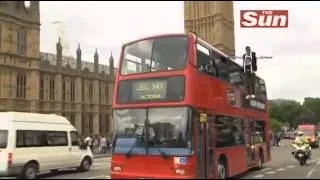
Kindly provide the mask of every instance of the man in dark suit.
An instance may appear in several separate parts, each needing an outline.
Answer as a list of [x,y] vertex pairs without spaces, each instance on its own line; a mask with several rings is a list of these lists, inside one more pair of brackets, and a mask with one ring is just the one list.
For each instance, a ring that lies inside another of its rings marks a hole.
[[255,98],[255,73],[257,70],[257,64],[256,53],[251,51],[251,48],[248,46],[247,45],[245,49],[246,51],[246,52],[243,56],[243,70],[245,74],[246,80],[246,86],[248,91],[248,95],[246,97],[247,99],[251,97],[251,98]]

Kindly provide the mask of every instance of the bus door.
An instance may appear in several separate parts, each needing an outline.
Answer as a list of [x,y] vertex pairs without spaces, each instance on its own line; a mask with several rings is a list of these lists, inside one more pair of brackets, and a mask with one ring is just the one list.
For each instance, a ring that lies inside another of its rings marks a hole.
[[207,119],[208,117],[208,120],[206,124],[206,156],[207,154],[206,163],[206,177],[213,180],[214,176],[215,169],[214,164],[215,156],[214,151],[215,143],[215,138],[214,138],[216,133],[215,128],[215,117],[208,114]]
[[206,119],[205,115],[203,114],[195,113],[196,119],[195,123],[197,124],[196,126],[197,140],[196,145],[197,163],[197,178],[203,179],[206,178],[206,128],[207,124],[205,119],[204,121],[204,117]]
[[206,167],[205,169],[206,161],[206,155],[205,151],[206,147],[206,138],[205,134],[206,130],[206,122],[200,122],[200,114],[197,113],[196,117],[197,129],[197,140],[196,144],[197,152],[197,178],[204,179],[206,174]]
[[249,116],[249,121],[245,121],[246,123],[245,141],[247,150],[247,160],[248,166],[251,166],[255,164],[255,159],[254,148],[252,148],[254,145],[254,136],[253,129],[254,131],[253,124],[254,122],[252,118],[250,117]]
[[197,149],[197,177],[200,178],[213,178],[214,176],[214,137],[214,127],[215,129],[214,122],[214,117],[211,115],[202,113],[198,119],[197,127],[198,133],[197,131],[198,136]]

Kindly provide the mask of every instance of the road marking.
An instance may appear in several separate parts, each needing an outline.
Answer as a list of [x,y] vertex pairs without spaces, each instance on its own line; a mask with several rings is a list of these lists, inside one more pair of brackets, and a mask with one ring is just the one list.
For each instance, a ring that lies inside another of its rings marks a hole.
[[309,178],[315,170],[313,169],[311,169],[308,173],[306,177]]
[[17,179],[14,177],[0,177],[0,179]]
[[284,171],[286,169],[284,168],[281,168],[277,169],[277,171]]
[[265,174],[275,174],[275,171],[268,171],[270,172],[266,172]]
[[253,178],[261,178],[265,176],[262,174],[258,175],[253,176]]
[[317,161],[317,165],[319,165],[320,163],[320,161]]
[[99,163],[93,163],[94,167],[96,164],[98,166],[103,165],[107,165],[109,163],[101,162]]
[[262,169],[261,172],[263,172],[273,169],[271,168],[264,168],[266,169]]
[[97,176],[95,177],[91,177],[86,179],[110,179],[110,176]]
[[107,169],[109,168],[106,166],[100,166],[98,167],[89,168],[92,170],[96,170]]
[[318,161],[316,160],[310,160],[309,163],[312,163]]
[[287,168],[291,168],[291,169],[296,167],[294,165],[290,165],[288,166],[287,167]]

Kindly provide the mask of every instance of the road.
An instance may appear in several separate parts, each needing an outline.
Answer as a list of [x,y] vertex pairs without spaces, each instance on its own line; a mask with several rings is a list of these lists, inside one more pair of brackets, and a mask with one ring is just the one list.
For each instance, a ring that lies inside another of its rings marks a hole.
[[272,161],[264,165],[264,168],[259,171],[251,171],[239,177],[241,179],[318,179],[320,176],[320,149],[318,148],[312,150],[312,159],[307,162],[307,165],[303,166],[300,166],[297,160],[294,159],[291,154],[291,148],[287,147],[277,147],[272,149]]
[[109,157],[105,157],[103,158],[97,158],[95,159],[90,171],[86,172],[78,172],[75,170],[68,170],[60,171],[56,173],[48,173],[44,172],[43,174],[39,176],[39,179],[110,179],[109,174],[110,168],[110,164],[111,158]]
[[[272,161],[264,165],[264,169],[257,171],[250,171],[241,175],[235,178],[244,179],[316,179],[320,177],[320,149],[318,148],[312,150],[312,159],[308,161],[307,165],[301,167],[297,161],[292,157],[291,152],[292,149],[289,147],[276,147],[272,149]],[[45,179],[69,179],[73,178],[78,179],[109,179],[110,167],[110,157],[103,158],[96,158],[91,170],[88,172],[64,171],[60,171],[54,174],[51,173],[42,175],[38,178]]]

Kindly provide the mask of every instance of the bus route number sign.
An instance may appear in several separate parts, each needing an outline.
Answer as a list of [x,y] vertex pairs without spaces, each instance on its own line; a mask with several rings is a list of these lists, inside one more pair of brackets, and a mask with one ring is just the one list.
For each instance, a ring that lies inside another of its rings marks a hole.
[[177,165],[186,165],[187,163],[187,158],[185,157],[174,157],[174,164]]
[[141,101],[145,100],[166,99],[167,81],[163,80],[147,80],[143,81],[133,82],[132,98],[133,100],[137,100]]

